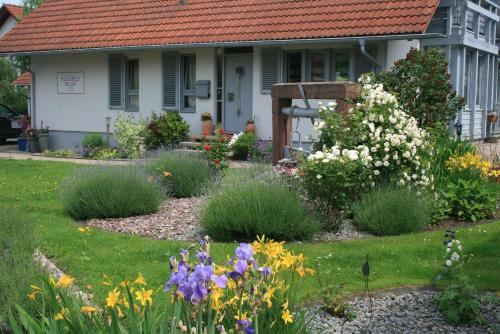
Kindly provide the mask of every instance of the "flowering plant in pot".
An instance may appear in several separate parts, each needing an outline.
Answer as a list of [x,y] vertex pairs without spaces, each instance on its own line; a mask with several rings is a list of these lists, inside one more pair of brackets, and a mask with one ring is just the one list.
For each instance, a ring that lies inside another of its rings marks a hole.
[[211,135],[213,131],[213,129],[212,116],[210,112],[203,112],[202,114],[201,112],[202,130],[202,135]]

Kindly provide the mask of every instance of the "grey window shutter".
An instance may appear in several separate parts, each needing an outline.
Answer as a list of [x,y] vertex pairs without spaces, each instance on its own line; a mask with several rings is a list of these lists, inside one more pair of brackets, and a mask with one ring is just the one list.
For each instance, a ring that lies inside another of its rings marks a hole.
[[269,49],[262,49],[262,78],[261,87],[262,93],[270,93],[272,86],[280,82],[281,76],[281,50],[277,48]]
[[169,52],[162,55],[162,84],[163,106],[165,108],[177,108],[178,87],[179,59],[178,53],[174,52]]
[[125,61],[125,57],[122,55],[110,55],[108,60],[109,68],[109,106],[112,108],[124,108],[124,87]]
[[[376,71],[376,66],[361,53],[359,45],[353,49],[353,69],[354,76],[353,81],[357,82],[361,75],[367,73]],[[375,45],[371,45],[366,47],[366,51],[372,56],[376,58],[377,51],[377,47]]]

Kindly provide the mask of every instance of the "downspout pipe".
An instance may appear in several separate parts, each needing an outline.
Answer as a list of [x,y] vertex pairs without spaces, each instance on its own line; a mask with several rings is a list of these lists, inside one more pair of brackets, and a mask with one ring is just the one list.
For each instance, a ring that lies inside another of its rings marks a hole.
[[[35,74],[31,69],[27,71],[31,74],[32,80],[30,88],[30,106],[31,126],[32,128],[36,128],[36,113],[35,92]],[[23,70],[17,66],[13,60],[13,56],[9,54],[8,59],[9,63],[13,66],[19,68],[17,69]]]
[[382,65],[373,57],[366,51],[366,40],[364,39],[360,39],[358,43],[359,43],[360,49],[361,54],[366,58],[373,64],[376,66],[376,71],[378,71],[382,69]]

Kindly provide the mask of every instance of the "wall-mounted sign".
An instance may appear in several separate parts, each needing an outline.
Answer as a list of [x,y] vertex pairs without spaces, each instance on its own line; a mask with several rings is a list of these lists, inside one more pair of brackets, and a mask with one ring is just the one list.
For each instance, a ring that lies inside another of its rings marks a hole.
[[83,94],[85,89],[84,76],[84,72],[58,72],[57,75],[57,88],[58,94]]

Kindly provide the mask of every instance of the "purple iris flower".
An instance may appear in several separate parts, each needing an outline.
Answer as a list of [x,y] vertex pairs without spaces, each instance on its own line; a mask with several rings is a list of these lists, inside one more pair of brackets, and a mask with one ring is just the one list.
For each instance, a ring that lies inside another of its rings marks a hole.
[[255,331],[250,320],[248,319],[244,319],[242,320],[238,320],[236,324],[240,329],[244,329],[245,334],[254,334],[255,332]]
[[186,280],[188,273],[188,267],[183,263],[179,263],[177,271],[173,272],[165,286],[164,291],[169,291],[172,285],[176,285],[179,286]]
[[226,275],[223,274],[219,276],[215,275],[212,276],[212,280],[216,285],[219,288],[226,288],[227,284],[227,279]]
[[246,243],[241,243],[239,247],[236,248],[235,254],[238,259],[247,260],[245,261],[253,260],[253,250],[252,246]]
[[200,251],[198,252],[197,253],[197,257],[200,263],[206,263],[208,259],[208,254],[205,252]]
[[267,277],[272,273],[272,269],[269,267],[259,267],[258,271],[266,278]]
[[213,274],[213,267],[209,265],[208,265],[201,264],[197,265],[194,271],[190,276],[188,280],[193,281],[201,281],[208,282],[211,278]]
[[206,295],[208,294],[208,290],[207,289],[204,285],[200,284],[196,284],[194,287],[193,292],[190,297],[190,302],[193,304],[197,304],[201,301],[205,299]]
[[240,258],[235,266],[235,271],[239,273],[241,275],[243,275],[247,269],[248,265],[248,264],[245,260],[241,260]]

